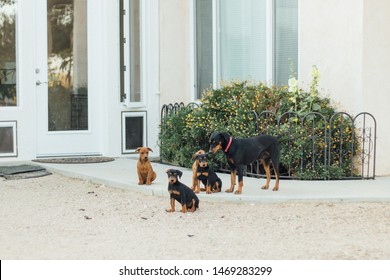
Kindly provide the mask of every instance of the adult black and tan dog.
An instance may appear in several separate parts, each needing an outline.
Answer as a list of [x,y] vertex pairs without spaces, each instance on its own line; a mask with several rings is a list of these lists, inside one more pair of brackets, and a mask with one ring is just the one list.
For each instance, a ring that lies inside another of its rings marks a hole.
[[210,146],[209,153],[215,153],[222,149],[226,156],[231,172],[231,187],[225,192],[233,192],[236,182],[236,175],[238,172],[238,188],[235,192],[235,194],[241,194],[243,186],[243,174],[245,166],[256,160],[261,160],[265,170],[267,178],[266,184],[261,189],[268,189],[271,177],[270,170],[270,166],[272,161],[276,182],[273,191],[277,191],[279,188],[279,168],[278,170],[280,149],[278,140],[275,137],[267,135],[261,135],[249,138],[232,138],[229,134],[222,132],[213,132],[210,137]]
[[178,201],[182,206],[181,212],[186,213],[187,211],[192,212],[196,211],[199,207],[199,200],[194,191],[187,186],[180,182],[178,178],[181,178],[182,174],[181,170],[169,169],[166,172],[168,176],[168,191],[170,194],[170,204],[171,208],[166,212],[175,212],[175,201]]

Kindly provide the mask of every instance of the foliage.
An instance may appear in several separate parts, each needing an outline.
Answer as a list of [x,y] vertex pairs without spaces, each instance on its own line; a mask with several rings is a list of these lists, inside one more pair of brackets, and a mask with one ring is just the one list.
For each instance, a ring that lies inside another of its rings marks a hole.
[[[321,97],[317,89],[319,78],[318,68],[313,67],[312,74],[312,81],[309,92],[299,88],[297,80],[292,76],[289,81],[289,86],[269,86],[263,83],[244,81],[233,81],[229,83],[223,83],[219,89],[206,89],[198,108],[186,107],[175,113],[169,114],[163,118],[160,136],[161,156],[164,160],[181,166],[188,167],[192,166],[191,155],[199,149],[208,150],[208,137],[214,131],[225,131],[236,137],[248,137],[263,133],[274,135],[279,139],[281,146],[281,173],[287,175],[303,179],[335,179],[353,175],[352,161],[359,145],[353,136],[352,120],[342,114],[336,114],[336,109],[328,98]],[[218,153],[212,157],[213,164],[220,166],[226,164],[223,153]],[[333,152],[329,158],[329,150]]]

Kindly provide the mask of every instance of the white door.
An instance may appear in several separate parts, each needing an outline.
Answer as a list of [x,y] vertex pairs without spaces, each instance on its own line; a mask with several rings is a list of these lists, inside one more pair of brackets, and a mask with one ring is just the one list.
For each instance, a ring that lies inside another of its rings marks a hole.
[[91,43],[89,39],[99,33],[90,34],[88,25],[89,21],[88,14],[94,14],[87,11],[93,7],[93,1],[81,0],[36,0],[35,20],[36,24],[35,30],[36,36],[36,66],[35,70],[37,105],[37,157],[52,156],[83,155],[100,155],[100,150],[98,114],[99,96],[94,87],[93,94],[90,86],[92,77],[90,73],[95,71],[88,71],[94,67],[89,51]]

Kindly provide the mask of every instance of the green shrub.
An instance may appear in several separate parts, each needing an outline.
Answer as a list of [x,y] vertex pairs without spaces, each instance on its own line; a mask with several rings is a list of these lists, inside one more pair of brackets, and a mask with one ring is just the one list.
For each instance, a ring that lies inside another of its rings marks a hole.
[[[186,107],[175,113],[169,114],[162,119],[160,138],[161,156],[164,161],[190,168],[192,164],[191,156],[199,149],[209,150],[208,140],[209,136],[213,131],[224,131],[235,137],[250,137],[263,132],[278,137],[281,144],[281,173],[301,179],[336,179],[345,176],[351,176],[351,166],[353,157],[359,145],[352,136],[353,127],[350,119],[341,114],[330,124],[329,121],[336,111],[329,98],[321,97],[317,90],[318,78],[318,70],[313,68],[313,81],[308,92],[298,88],[295,78],[289,79],[289,86],[268,86],[263,83],[255,83],[247,81],[236,81],[222,84],[219,89],[210,89],[205,91],[198,108]],[[226,165],[224,153],[218,153],[212,157],[212,165]],[[328,157],[329,143],[333,145],[331,149],[335,155]],[[340,159],[338,151],[348,151]],[[333,129],[329,130],[331,124]]]

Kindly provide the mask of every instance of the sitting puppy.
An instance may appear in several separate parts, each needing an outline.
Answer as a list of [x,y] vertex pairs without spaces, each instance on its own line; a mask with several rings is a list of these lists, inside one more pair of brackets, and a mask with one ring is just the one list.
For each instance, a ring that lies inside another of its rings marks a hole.
[[222,188],[222,183],[221,179],[217,176],[213,169],[209,166],[208,161],[208,155],[206,154],[202,154],[197,156],[199,163],[197,170],[197,173],[198,185],[197,189],[200,189],[200,180],[206,187],[206,194],[210,194],[213,192],[220,192]]
[[192,170],[193,174],[192,179],[192,187],[191,189],[197,193],[201,192],[200,191],[199,187],[200,187],[197,177],[197,169],[199,164],[197,156],[201,154],[205,154],[205,151],[203,150],[198,150],[192,157],[192,159],[194,162],[192,166]]
[[139,153],[139,159],[137,165],[137,171],[139,180],[138,184],[141,185],[145,184],[147,185],[151,185],[152,181],[156,180],[156,174],[153,170],[150,162],[148,157],[149,155],[149,151],[153,152],[151,148],[145,147],[140,147],[136,149],[136,152]]
[[169,169],[165,172],[168,174],[168,191],[170,194],[170,201],[171,209],[167,210],[167,212],[175,212],[175,200],[179,202],[182,206],[181,212],[186,213],[187,211],[194,212],[199,206],[199,200],[195,193],[187,186],[182,183],[178,181],[178,177],[181,178],[182,172],[178,170],[173,169]]

